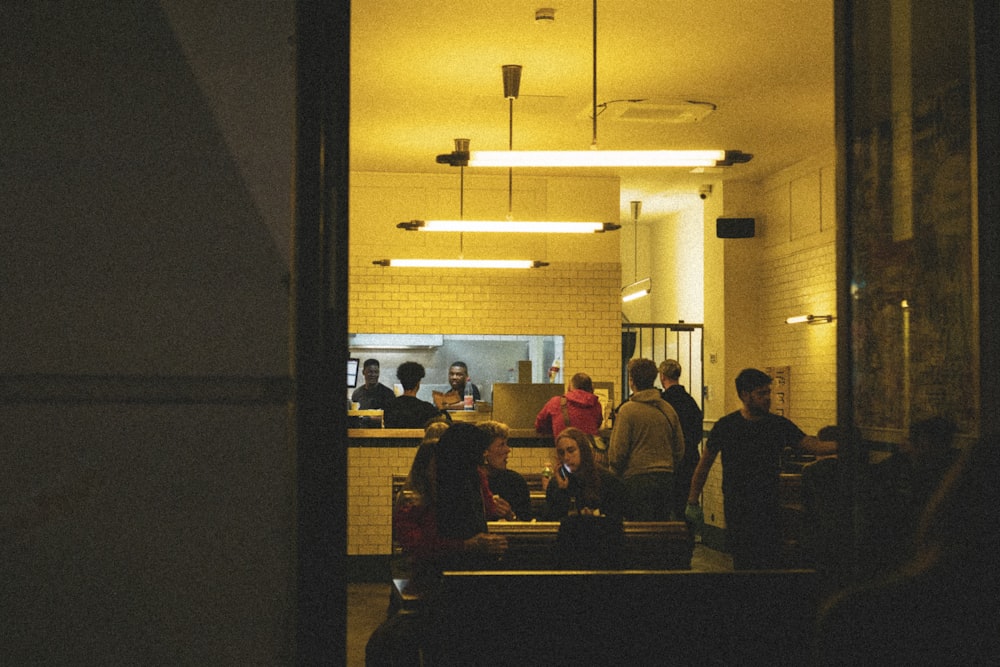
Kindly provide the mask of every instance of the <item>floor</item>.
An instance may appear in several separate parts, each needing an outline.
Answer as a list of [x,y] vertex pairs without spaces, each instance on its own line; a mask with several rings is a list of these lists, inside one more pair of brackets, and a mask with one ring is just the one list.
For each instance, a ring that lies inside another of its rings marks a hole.
[[[364,665],[365,646],[370,635],[385,618],[389,600],[390,583],[356,583],[348,585],[347,648],[347,667],[360,667]],[[730,555],[697,544],[692,559],[692,571],[732,571],[732,561]]]

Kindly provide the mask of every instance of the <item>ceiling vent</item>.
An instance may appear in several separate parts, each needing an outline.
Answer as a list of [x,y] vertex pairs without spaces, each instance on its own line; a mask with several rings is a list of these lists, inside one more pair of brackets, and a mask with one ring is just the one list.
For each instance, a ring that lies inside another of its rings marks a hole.
[[[658,103],[650,101],[640,101],[624,100],[619,102],[610,102],[606,104],[604,111],[601,115],[603,120],[610,121],[628,121],[683,124],[698,123],[702,121],[716,109],[715,105],[708,103]],[[588,116],[592,113],[589,108],[586,112]]]

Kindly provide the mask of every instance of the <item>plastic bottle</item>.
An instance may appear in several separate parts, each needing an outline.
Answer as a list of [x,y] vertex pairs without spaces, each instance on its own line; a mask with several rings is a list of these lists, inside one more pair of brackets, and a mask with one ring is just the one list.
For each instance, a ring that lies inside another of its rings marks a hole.
[[467,379],[465,386],[463,401],[464,410],[470,411],[475,410],[473,389],[471,381]]
[[549,370],[549,383],[555,383],[560,371],[561,367],[561,362],[559,358],[556,358],[553,363]]

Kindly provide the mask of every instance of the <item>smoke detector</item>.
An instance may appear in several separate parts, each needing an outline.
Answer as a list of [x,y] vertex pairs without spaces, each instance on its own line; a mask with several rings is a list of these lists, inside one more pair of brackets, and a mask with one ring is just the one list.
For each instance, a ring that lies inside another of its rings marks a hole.
[[555,8],[538,8],[535,13],[535,22],[543,24],[554,22],[555,18]]

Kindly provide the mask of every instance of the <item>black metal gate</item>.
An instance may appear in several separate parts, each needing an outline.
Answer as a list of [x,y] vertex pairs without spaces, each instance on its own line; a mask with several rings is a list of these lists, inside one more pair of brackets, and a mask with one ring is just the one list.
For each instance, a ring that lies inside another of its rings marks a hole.
[[679,323],[622,323],[622,352],[621,383],[623,398],[628,395],[628,383],[627,364],[631,358],[647,358],[652,360],[658,365],[666,359],[675,359],[680,363],[682,370],[680,380],[703,410],[704,376],[703,324]]

